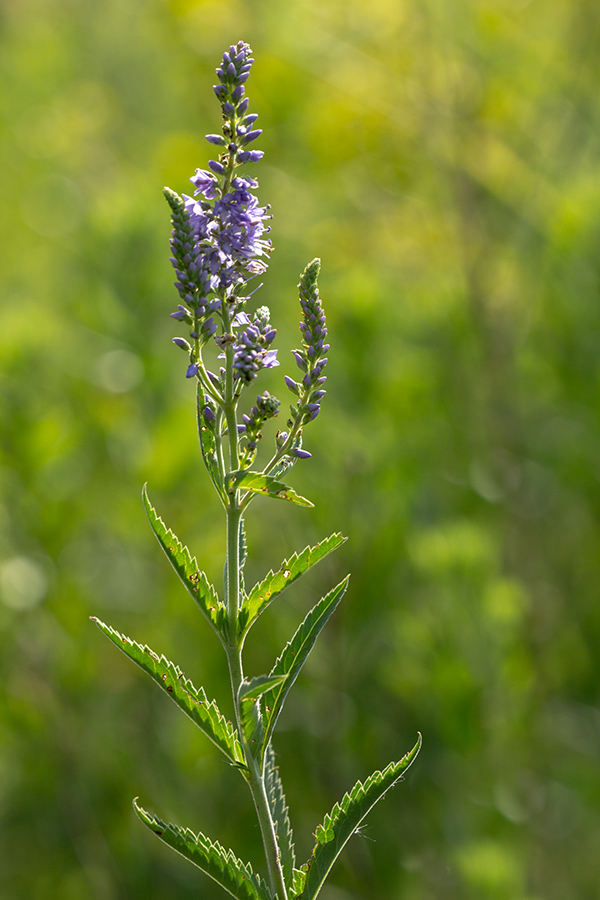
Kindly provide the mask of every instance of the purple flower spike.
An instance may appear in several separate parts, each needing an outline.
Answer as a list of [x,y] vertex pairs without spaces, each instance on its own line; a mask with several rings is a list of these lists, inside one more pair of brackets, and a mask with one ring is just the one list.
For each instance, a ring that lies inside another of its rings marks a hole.
[[[172,212],[171,259],[177,278],[176,285],[181,302],[172,317],[189,325],[195,348],[202,345],[217,334],[217,323],[232,322],[235,328],[229,327],[234,348],[234,377],[249,383],[261,369],[278,366],[277,351],[269,349],[277,331],[269,325],[268,311],[259,310],[252,319],[240,311],[253,292],[246,287],[250,280],[265,272],[272,245],[268,237],[270,213],[267,206],[261,207],[253,191],[258,185],[254,178],[240,177],[235,170],[243,163],[259,161],[264,151],[245,149],[263,133],[255,125],[257,114],[249,114],[245,87],[254,61],[249,45],[241,41],[225,51],[217,71],[218,82],[213,88],[222,108],[224,120],[222,134],[208,133],[204,137],[221,154],[192,176],[193,196],[180,196],[165,188],[165,193]],[[193,354],[186,375],[189,379],[204,371],[200,357],[195,363]],[[188,342],[182,337],[174,340],[176,345],[191,352]],[[222,391],[223,371],[216,385]]]

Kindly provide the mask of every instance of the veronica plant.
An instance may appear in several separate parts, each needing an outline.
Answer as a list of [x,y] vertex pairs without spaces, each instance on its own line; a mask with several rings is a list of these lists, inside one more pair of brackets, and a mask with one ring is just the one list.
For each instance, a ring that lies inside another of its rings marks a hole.
[[268,210],[255,197],[256,179],[238,173],[243,165],[258,162],[264,153],[252,148],[261,131],[255,128],[257,115],[249,113],[245,87],[253,61],[249,46],[241,41],[224,53],[214,90],[223,111],[222,133],[205,136],[220,152],[218,158],[192,175],[193,197],[164,189],[172,214],[171,261],[177,274],[178,308],[171,316],[185,326],[187,335],[173,340],[187,355],[185,376],[196,382],[198,430],[203,461],[226,516],[226,554],[222,600],[190,552],[156,514],[144,487],[143,499],[151,527],[173,569],[221,643],[229,666],[234,722],[224,716],[202,688],[196,688],[176,664],[94,618],[97,625],[131,660],[141,667],[238,770],[250,790],[261,830],[266,862],[266,881],[231,851],[199,833],[167,823],[134,802],[136,815],[162,840],[201,869],[238,900],[314,900],[338,855],[373,806],[402,776],[418,752],[420,742],[402,758],[354,786],[315,829],[315,846],[307,863],[297,865],[287,806],[272,747],[273,732],[286,698],[319,635],[343,597],[349,578],[345,578],[311,609],[268,673],[250,677],[244,672],[242,653],[246,636],[263,611],[294,582],[345,540],[338,532],[286,560],[250,589],[244,583],[245,544],[244,515],[255,498],[282,499],[307,508],[313,505],[280,479],[295,463],[312,455],[302,447],[304,429],[321,412],[328,350],[326,321],[317,286],[320,260],[310,261],[299,280],[301,346],[292,353],[297,367],[296,378],[285,376],[285,384],[294,397],[284,430],[277,431],[272,454],[262,469],[255,465],[264,425],[279,414],[280,401],[264,390],[245,413],[240,413],[240,404],[262,370],[279,365],[273,343],[276,333],[265,305],[249,312],[253,281],[265,272],[271,248]]

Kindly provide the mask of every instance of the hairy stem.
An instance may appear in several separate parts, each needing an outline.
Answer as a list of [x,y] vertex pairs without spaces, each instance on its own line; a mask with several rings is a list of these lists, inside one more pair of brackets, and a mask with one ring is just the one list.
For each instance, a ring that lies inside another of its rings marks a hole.
[[259,822],[267,866],[269,883],[272,892],[280,900],[288,900],[280,859],[280,853],[266,790],[264,775],[259,762],[253,755],[244,734],[238,697],[239,689],[244,679],[240,648],[227,647],[227,654],[238,729],[243,746],[248,770],[246,776]]
[[239,693],[244,677],[240,642],[237,635],[237,620],[239,608],[240,592],[239,566],[240,562],[239,547],[239,539],[241,512],[233,500],[227,510],[227,574],[226,579],[227,601],[229,616],[229,641],[226,648],[237,727],[243,747],[248,770],[247,779],[255,807],[261,831],[271,890],[281,900],[287,900],[287,894],[280,861],[280,854],[273,821],[266,791],[264,776],[260,763],[254,756],[245,736],[240,709]]

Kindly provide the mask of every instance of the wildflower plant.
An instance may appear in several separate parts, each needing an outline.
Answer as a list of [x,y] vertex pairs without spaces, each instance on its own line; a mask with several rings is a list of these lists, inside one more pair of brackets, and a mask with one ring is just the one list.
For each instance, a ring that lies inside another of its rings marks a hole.
[[[246,551],[244,516],[255,498],[282,499],[307,508],[314,505],[281,480],[296,462],[312,456],[303,446],[304,428],[318,416],[325,393],[328,345],[326,321],[317,284],[320,260],[309,262],[299,280],[301,346],[291,352],[297,367],[296,378],[285,376],[285,383],[293,398],[285,428],[276,432],[272,455],[261,469],[254,466],[266,423],[279,415],[280,401],[265,391],[240,414],[241,404],[262,370],[280,365],[272,345],[276,335],[267,306],[250,311],[254,280],[266,271],[271,250],[269,207],[258,205],[256,179],[239,173],[242,166],[259,161],[264,153],[252,147],[262,132],[255,127],[257,114],[249,113],[245,87],[253,61],[249,45],[241,42],[225,51],[214,90],[223,111],[222,133],[205,136],[221,153],[191,177],[193,196],[164,189],[172,218],[171,255],[180,302],[172,317],[186,327],[186,336],[172,339],[186,353],[185,377],[196,382],[198,431],[203,461],[226,515],[226,552],[223,599],[209,581],[194,557],[160,518],[143,490],[143,500],[151,527],[173,569],[221,643],[229,666],[234,720],[229,722],[201,687],[197,689],[176,664],[94,618],[97,625],[117,647],[146,672],[237,769],[250,790],[260,826],[266,861],[266,880],[230,851],[201,834],[161,820],[134,801],[135,813],[159,838],[201,869],[238,900],[314,900],[340,852],[376,802],[400,779],[419,751],[420,740],[407,755],[354,786],[316,828],[314,850],[304,865],[296,862],[292,829],[272,744],[273,732],[285,701],[319,635],[343,597],[349,580],[345,578],[311,609],[268,672],[250,677],[245,673],[242,653],[247,633],[268,606],[307,571],[346,540],[339,532],[294,554],[250,589],[243,580]],[[208,368],[204,353],[212,351],[214,372]]]

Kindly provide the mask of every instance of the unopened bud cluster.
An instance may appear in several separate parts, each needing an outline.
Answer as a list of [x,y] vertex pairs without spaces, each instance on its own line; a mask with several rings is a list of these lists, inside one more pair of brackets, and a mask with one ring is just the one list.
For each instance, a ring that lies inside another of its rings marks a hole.
[[322,374],[327,361],[326,354],[330,345],[324,342],[327,334],[326,321],[319,296],[317,279],[320,268],[320,259],[314,259],[306,268],[302,274],[299,285],[299,294],[303,317],[300,326],[303,342],[301,349],[292,352],[298,366],[304,374],[299,383],[285,375],[286,386],[298,397],[297,403],[291,406],[291,419],[287,422],[290,429],[299,419],[301,426],[313,420],[319,413],[322,399],[326,392],[322,387],[327,378]]
[[268,349],[276,334],[276,330],[270,324],[270,312],[268,307],[262,307],[257,310],[253,321],[239,336],[234,348],[234,358],[233,362],[234,378],[239,378],[248,384],[253,380],[261,368],[271,368],[279,364],[276,358],[278,351]]
[[261,395],[257,396],[256,403],[252,408],[249,415],[242,415],[243,424],[238,425],[238,433],[244,436],[246,440],[242,455],[244,463],[251,464],[256,455],[257,445],[262,435],[261,428],[268,419],[275,417],[278,413],[281,402],[266,391]]

